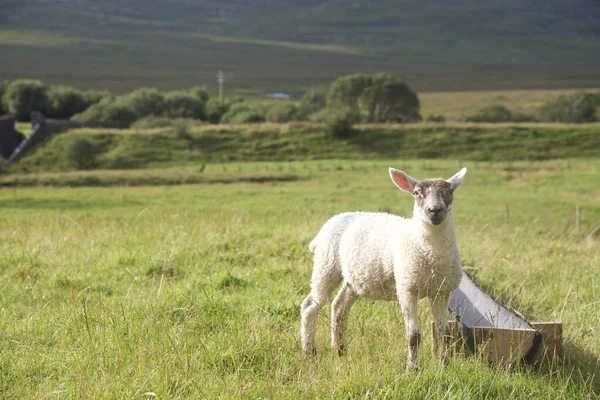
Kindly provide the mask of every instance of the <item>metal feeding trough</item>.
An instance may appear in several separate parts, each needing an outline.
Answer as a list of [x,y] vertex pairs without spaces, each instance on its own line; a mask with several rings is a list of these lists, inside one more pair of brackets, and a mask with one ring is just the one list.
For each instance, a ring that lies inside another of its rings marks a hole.
[[522,361],[533,364],[546,360],[555,361],[561,356],[562,348],[562,324],[558,322],[548,322],[530,323],[521,316],[510,310],[481,289],[465,271],[459,288],[455,290],[451,298],[449,306],[451,313],[456,316],[456,321],[449,321],[449,333],[458,347],[464,347],[470,352],[479,354],[491,361],[506,364],[511,364]]

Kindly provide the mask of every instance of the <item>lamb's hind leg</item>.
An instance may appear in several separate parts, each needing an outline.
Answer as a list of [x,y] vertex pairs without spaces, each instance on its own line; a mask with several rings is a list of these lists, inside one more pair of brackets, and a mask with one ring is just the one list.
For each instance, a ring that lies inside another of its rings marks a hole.
[[311,293],[306,297],[301,306],[301,341],[302,351],[304,355],[308,355],[316,353],[315,339],[315,335],[318,313],[323,306],[328,302],[334,290],[341,281],[341,275],[316,277],[314,272],[311,288]]
[[332,347],[333,349],[338,351],[338,355],[343,355],[345,348],[345,341],[348,322],[348,317],[350,309],[358,297],[352,288],[348,285],[345,281],[333,302],[332,307],[331,323]]

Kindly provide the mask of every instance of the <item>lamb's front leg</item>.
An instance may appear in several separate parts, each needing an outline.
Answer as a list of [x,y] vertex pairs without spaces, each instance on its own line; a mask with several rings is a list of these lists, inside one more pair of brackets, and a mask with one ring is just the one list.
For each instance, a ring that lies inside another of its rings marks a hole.
[[444,360],[447,354],[447,345],[445,340],[448,311],[448,306],[450,298],[450,293],[446,292],[439,292],[434,297],[430,297],[431,306],[433,323],[432,329],[433,339],[433,350],[434,354],[440,361]]
[[399,290],[398,296],[403,315],[406,332],[406,338],[408,347],[407,370],[416,370],[418,367],[418,355],[421,339],[418,317],[418,295],[412,292]]

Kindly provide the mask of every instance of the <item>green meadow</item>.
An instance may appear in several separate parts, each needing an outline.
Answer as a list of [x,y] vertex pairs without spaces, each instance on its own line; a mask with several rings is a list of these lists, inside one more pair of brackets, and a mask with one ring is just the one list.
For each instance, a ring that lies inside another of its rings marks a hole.
[[[64,172],[48,187],[6,187],[0,190],[0,284],[0,397],[9,398],[396,398],[530,398],[543,399],[596,398],[600,395],[600,245],[600,164],[597,158],[545,161],[477,163],[454,160],[322,161],[210,164],[199,174],[200,164],[188,168],[203,179],[185,182],[172,177],[182,169],[131,170],[121,173],[173,178],[172,182],[148,180],[137,185],[125,181],[94,187],[63,182],[80,173],[98,180],[118,180],[119,171]],[[340,358],[328,349],[328,309],[323,309],[318,322],[318,356],[302,358],[299,343],[299,305],[310,289],[311,257],[307,246],[323,223],[335,213],[354,210],[383,211],[409,216],[413,200],[393,186],[386,170],[390,165],[404,170],[417,178],[448,177],[464,165],[469,169],[465,182],[455,196],[457,234],[463,263],[484,289],[532,321],[562,321],[564,325],[564,358],[558,363],[539,367],[494,365],[471,355],[459,354],[440,367],[431,356],[428,303],[420,303],[420,322],[426,332],[419,372],[405,373],[406,350],[402,318],[397,304],[360,300],[350,313],[348,355]],[[582,207],[579,231],[575,225],[575,206]],[[508,221],[503,213],[507,205],[511,213]]]

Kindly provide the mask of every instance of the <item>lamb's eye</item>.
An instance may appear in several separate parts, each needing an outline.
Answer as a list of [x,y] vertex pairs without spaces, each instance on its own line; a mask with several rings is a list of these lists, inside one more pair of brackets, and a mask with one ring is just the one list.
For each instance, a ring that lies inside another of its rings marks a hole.
[[420,197],[421,195],[419,191],[415,190],[413,193],[414,196]]

